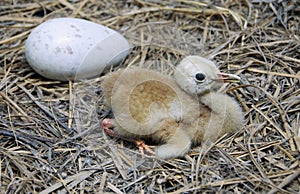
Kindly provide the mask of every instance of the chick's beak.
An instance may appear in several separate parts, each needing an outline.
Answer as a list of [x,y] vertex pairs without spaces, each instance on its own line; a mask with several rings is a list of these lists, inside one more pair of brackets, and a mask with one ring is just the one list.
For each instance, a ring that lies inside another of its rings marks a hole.
[[236,75],[224,73],[219,73],[218,76],[218,78],[214,80],[217,81],[222,81],[227,83],[228,82],[235,83],[239,83],[240,81],[240,77]]

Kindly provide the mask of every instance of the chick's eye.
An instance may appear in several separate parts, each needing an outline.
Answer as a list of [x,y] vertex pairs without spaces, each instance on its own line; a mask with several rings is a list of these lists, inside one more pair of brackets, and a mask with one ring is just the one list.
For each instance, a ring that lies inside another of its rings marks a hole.
[[197,73],[195,76],[195,80],[198,82],[203,82],[204,81],[206,77],[205,74],[201,73]]

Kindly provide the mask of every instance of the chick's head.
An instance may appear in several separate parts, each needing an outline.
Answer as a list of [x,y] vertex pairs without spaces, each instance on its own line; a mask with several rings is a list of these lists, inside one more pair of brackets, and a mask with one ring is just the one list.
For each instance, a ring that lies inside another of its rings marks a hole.
[[216,90],[221,87],[222,83],[215,81],[220,73],[220,72],[216,66],[213,62],[207,59],[197,56],[187,56],[178,64],[174,73],[174,77],[176,81],[181,88],[190,94],[200,94],[206,93],[212,90]]

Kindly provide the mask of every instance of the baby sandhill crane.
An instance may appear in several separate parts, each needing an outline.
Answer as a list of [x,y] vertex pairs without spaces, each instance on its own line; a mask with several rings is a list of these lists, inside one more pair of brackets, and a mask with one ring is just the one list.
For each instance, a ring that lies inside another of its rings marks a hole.
[[[136,67],[124,69],[106,75],[102,84],[103,95],[106,103],[111,109],[114,115],[114,119],[104,119],[101,124],[105,132],[112,136],[116,136],[124,139],[134,141],[141,149],[145,149],[154,154],[159,158],[166,159],[183,156],[187,153],[192,145],[198,145],[204,142],[212,142],[226,133],[235,131],[242,126],[243,116],[242,110],[235,100],[225,94],[216,92],[224,82],[239,82],[239,77],[231,74],[221,73],[212,61],[198,56],[186,56],[176,68],[173,77],[151,70]],[[139,140],[150,140],[160,145],[155,148],[154,152]]]

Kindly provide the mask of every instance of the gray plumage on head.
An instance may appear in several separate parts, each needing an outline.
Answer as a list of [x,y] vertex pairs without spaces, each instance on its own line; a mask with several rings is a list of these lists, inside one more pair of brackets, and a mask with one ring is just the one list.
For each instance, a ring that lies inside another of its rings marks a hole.
[[209,91],[214,91],[221,87],[222,83],[213,81],[217,79],[220,72],[216,66],[213,62],[207,59],[197,56],[187,56],[178,64],[174,73],[174,77],[176,81],[181,87],[185,91],[190,94],[200,94],[205,93]]

